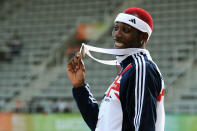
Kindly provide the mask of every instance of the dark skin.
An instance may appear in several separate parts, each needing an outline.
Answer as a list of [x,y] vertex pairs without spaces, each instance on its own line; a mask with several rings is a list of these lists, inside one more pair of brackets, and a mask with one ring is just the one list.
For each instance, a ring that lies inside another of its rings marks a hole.
[[[136,29],[129,25],[119,22],[118,22],[114,24],[112,35],[114,42],[114,47],[118,49],[131,48],[145,48],[147,41],[148,37],[148,33],[144,33]],[[67,67],[67,71],[68,77],[71,82],[75,88],[77,88],[85,85],[85,67],[83,62],[81,53],[77,53],[68,63]],[[135,13],[134,15],[136,16]]]
[[124,23],[118,22],[114,24],[114,26],[113,30],[112,35],[114,42],[114,47],[117,48],[145,48],[146,43],[148,36],[148,34],[146,33],[144,33],[138,30],[131,26]]
[[85,85],[85,68],[84,64],[82,60],[82,56],[81,53],[77,53],[75,57],[70,60],[67,66],[67,71],[68,77],[71,82],[75,88],[77,88]]

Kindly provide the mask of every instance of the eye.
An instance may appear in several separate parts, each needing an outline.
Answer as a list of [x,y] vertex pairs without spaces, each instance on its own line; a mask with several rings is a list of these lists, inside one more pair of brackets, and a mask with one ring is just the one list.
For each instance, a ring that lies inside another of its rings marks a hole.
[[116,31],[120,28],[116,25],[114,25],[113,30]]
[[130,33],[131,31],[129,28],[125,27],[122,29],[124,33]]

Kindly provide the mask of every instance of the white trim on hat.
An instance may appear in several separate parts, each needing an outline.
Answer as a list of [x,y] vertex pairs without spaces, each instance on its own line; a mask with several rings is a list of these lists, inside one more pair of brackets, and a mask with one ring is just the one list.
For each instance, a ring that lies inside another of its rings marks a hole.
[[152,30],[148,24],[142,20],[137,17],[133,15],[123,13],[119,13],[114,22],[122,22],[126,24],[130,25],[135,28],[143,32],[144,32],[148,33],[148,37],[150,37],[152,32]]

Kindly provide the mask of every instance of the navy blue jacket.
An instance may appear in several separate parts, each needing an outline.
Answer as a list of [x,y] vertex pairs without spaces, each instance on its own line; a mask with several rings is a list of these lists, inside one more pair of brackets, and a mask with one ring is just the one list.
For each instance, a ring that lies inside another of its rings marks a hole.
[[[157,111],[158,106],[158,102],[160,102],[163,98],[164,93],[163,80],[159,70],[156,64],[144,53],[140,52],[140,53],[129,56],[121,62],[122,71],[121,76],[119,89],[119,94],[115,94],[120,101],[121,106],[122,110],[120,113],[122,113],[122,125],[119,125],[122,127],[122,131],[156,131],[156,123],[157,119],[160,119],[158,113],[160,113],[164,113],[162,109],[161,112]],[[97,125],[99,110],[99,106],[94,98],[90,92],[89,84],[86,84],[85,86],[77,88],[73,88],[73,95],[77,103],[79,109],[85,121],[92,131],[94,131]],[[108,92],[106,92],[105,94],[104,101],[106,96]],[[111,117],[113,118],[113,114]]]

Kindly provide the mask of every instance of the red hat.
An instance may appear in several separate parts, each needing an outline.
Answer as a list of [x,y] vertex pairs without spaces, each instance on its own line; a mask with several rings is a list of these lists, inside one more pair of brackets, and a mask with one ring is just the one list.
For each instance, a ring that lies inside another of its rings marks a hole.
[[138,18],[139,18],[148,24],[153,31],[153,20],[151,16],[148,12],[143,9],[139,8],[127,8],[129,9],[125,9],[124,12],[124,13],[131,14],[131,15],[136,14]]

